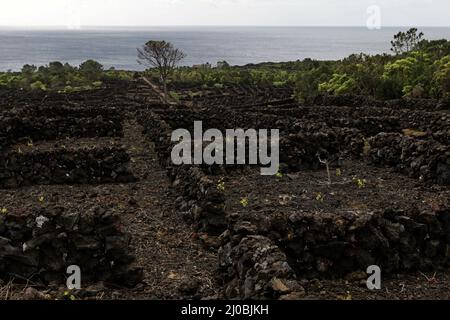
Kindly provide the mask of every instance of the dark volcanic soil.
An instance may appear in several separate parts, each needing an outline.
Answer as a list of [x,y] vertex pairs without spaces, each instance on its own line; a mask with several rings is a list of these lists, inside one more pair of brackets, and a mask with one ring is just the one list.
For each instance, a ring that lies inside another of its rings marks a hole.
[[[257,118],[263,119],[260,109],[272,115],[273,110],[267,104],[276,106],[276,100],[306,123],[324,122],[330,126],[341,125],[346,129],[354,129],[354,118],[367,119],[374,110],[361,108],[362,116],[342,115],[343,110],[333,107],[323,107],[320,116],[313,110],[301,109],[292,98],[290,89],[259,92],[259,101],[254,101],[255,94],[245,88],[228,88],[192,99],[189,91],[177,89],[186,105],[164,106],[160,100],[160,93],[150,89],[146,83],[136,81],[133,88],[125,87],[111,90],[83,93],[78,96],[51,97],[43,100],[24,96],[25,114],[34,108],[36,101],[41,101],[48,112],[55,112],[59,118],[67,112],[75,112],[70,116],[108,113],[111,104],[124,120],[123,124],[124,136],[96,137],[80,130],[75,131],[81,138],[73,137],[61,140],[33,141],[22,138],[8,146],[6,150],[21,154],[54,151],[59,152],[114,147],[123,148],[130,157],[129,168],[138,182],[91,185],[37,185],[12,189],[0,189],[0,214],[29,213],[34,208],[59,206],[70,212],[91,212],[97,208],[108,209],[119,215],[123,229],[132,236],[131,249],[136,257],[135,265],[143,269],[144,281],[131,289],[107,283],[82,283],[83,289],[70,292],[61,284],[51,283],[47,287],[32,277],[26,280],[14,274],[9,281],[0,280],[0,299],[66,299],[72,295],[74,299],[211,299],[223,297],[227,294],[219,265],[218,243],[224,239],[197,232],[184,218],[189,217],[189,201],[199,195],[195,187],[202,184],[197,180],[181,190],[167,178],[168,170],[160,165],[165,159],[158,159],[153,141],[164,140],[159,136],[144,135],[139,121],[140,111],[156,110],[178,125],[177,121],[189,119],[180,110],[200,107],[211,108],[217,114],[215,107],[242,108],[241,119],[255,117],[254,111],[246,113],[245,109],[258,108]],[[223,193],[228,232],[233,228],[233,219],[254,223],[262,235],[269,237],[271,232],[263,229],[273,222],[286,221],[293,214],[308,214],[321,219],[329,218],[338,225],[349,217],[365,218],[376,211],[392,208],[396,212],[435,212],[450,205],[450,188],[397,173],[389,166],[375,167],[360,160],[346,160],[330,170],[331,180],[329,185],[325,168],[278,174],[274,176],[261,176],[258,167],[235,170],[222,176],[205,174],[202,178],[211,179]],[[304,288],[293,295],[293,299],[450,299],[450,269],[436,267],[437,272],[382,273],[382,290],[371,291],[366,288],[367,274],[362,270],[341,277],[319,276],[304,276],[295,268],[297,288]],[[270,240],[282,249],[288,238],[296,237],[295,232],[286,228]],[[291,129],[290,119],[276,113],[285,129]],[[208,240],[217,247],[208,249],[204,245]],[[61,99],[71,107],[61,110]],[[23,104],[13,97],[5,102]],[[374,125],[374,132],[389,130]],[[185,190],[191,191],[191,199],[185,199]],[[336,116],[343,117],[344,122],[336,124]],[[219,122],[228,116],[218,112]],[[180,200],[185,203],[185,210],[179,209]],[[364,132],[366,124],[361,124],[359,132]],[[317,234],[321,235],[326,232],[319,228]],[[443,143],[448,140],[443,130]],[[103,106],[103,110],[95,108],[96,104]],[[385,120],[376,118],[375,124]],[[441,129],[442,124],[435,124],[436,128]],[[256,264],[246,267],[257,269]],[[249,250],[246,255],[257,254]],[[313,153],[311,159],[317,161]],[[313,116],[309,121],[308,114]]]
[[[191,228],[185,224],[181,215],[172,205],[176,196],[170,190],[165,171],[160,167],[152,150],[152,145],[145,141],[141,133],[142,128],[133,121],[125,123],[125,137],[119,141],[127,148],[131,158],[131,170],[141,180],[137,183],[90,186],[85,185],[77,186],[36,186],[12,190],[0,190],[1,206],[7,208],[11,211],[22,210],[35,206],[60,205],[70,210],[84,211],[99,206],[112,209],[120,215],[123,225],[132,236],[132,243],[137,259],[136,264],[144,268],[144,282],[133,289],[103,287],[96,285],[88,290],[91,297],[107,299],[173,299],[217,296],[218,287],[214,279],[214,274],[216,267],[216,254],[207,251],[196,241]],[[0,290],[0,298],[23,298],[26,284],[9,285],[5,283]],[[93,140],[85,139],[72,145],[70,140],[58,142],[48,142],[41,145],[45,147],[64,144],[68,147],[79,146],[86,146],[88,141],[95,144]],[[67,289],[56,287],[52,288],[36,287],[48,293],[51,299],[61,297]],[[85,291],[73,294],[79,299],[87,295]],[[33,144],[22,148],[39,148],[40,144]],[[28,286],[33,285],[33,279],[29,279]]]
[[401,275],[391,275],[383,278],[381,285],[383,289],[371,291],[366,288],[366,273],[349,275],[348,279],[336,280],[304,281],[303,285],[307,293],[304,299],[337,300],[349,300],[353,299],[358,300],[421,300],[446,300],[450,299],[450,271],[426,274],[424,273]]
[[260,212],[262,217],[273,212],[289,214],[298,211],[312,212],[318,214],[331,214],[336,216],[349,213],[360,216],[388,206],[393,208],[404,209],[413,206],[419,208],[432,208],[447,204],[450,198],[450,191],[447,187],[438,186],[428,187],[418,181],[409,178],[394,172],[389,168],[379,168],[355,161],[346,161],[338,168],[330,168],[331,185],[328,184],[328,177],[325,167],[318,171],[302,171],[290,174],[278,174],[278,176],[261,176],[258,169],[235,172],[223,177],[225,183],[226,203],[228,212],[253,211]]
[[[319,215],[351,213],[355,215],[363,215],[374,210],[387,207],[403,209],[411,207],[428,208],[438,207],[450,201],[450,192],[448,188],[436,186],[430,188],[417,181],[396,173],[388,168],[379,168],[367,165],[361,162],[344,162],[340,168],[331,168],[332,185],[328,185],[328,176],[325,168],[319,171],[304,171],[293,174],[284,174],[277,177],[261,176],[256,168],[235,172],[224,177],[227,211],[242,216],[249,212],[257,212],[261,220],[273,214],[288,215],[297,211],[313,212]],[[438,272],[399,274],[382,275],[382,290],[367,290],[366,282],[368,275],[364,272],[354,272],[341,279],[306,279],[298,281],[306,291],[300,298],[305,299],[336,299],[340,300],[363,299],[450,299],[450,270]],[[358,178],[362,181],[358,185]]]

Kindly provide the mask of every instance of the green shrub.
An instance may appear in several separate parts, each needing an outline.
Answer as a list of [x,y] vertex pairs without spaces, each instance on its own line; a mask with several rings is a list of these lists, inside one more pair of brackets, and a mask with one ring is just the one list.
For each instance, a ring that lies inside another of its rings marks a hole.
[[97,61],[91,60],[87,60],[80,65],[79,70],[80,74],[86,79],[90,81],[95,82],[99,80],[101,78],[103,70],[103,66],[99,63]]
[[33,90],[43,90],[43,91],[47,89],[45,84],[40,81],[37,81],[33,83],[30,86],[30,88]]
[[445,98],[450,97],[450,54],[435,62],[436,71],[433,75],[432,84],[432,92],[435,97],[443,97]]
[[357,87],[356,80],[346,74],[333,74],[332,79],[326,82],[319,84],[319,91],[324,92],[335,95],[339,95],[354,92]]

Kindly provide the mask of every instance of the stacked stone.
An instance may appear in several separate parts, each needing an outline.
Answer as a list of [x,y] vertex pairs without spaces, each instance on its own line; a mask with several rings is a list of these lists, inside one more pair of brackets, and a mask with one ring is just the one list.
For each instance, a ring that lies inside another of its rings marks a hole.
[[8,152],[0,156],[0,188],[14,188],[41,184],[45,185],[54,184],[94,184],[119,182],[123,183],[137,180],[130,171],[128,165],[130,158],[126,151],[120,147],[107,147],[72,149],[67,149],[61,148],[48,151],[33,150],[26,152],[18,150]]
[[134,260],[134,256],[130,254],[130,236],[122,232],[118,217],[110,211],[99,208],[95,208],[89,212],[68,211],[61,207],[25,209],[21,212],[8,213],[0,215],[0,277],[4,279],[14,278],[18,279],[63,284],[67,275],[66,271],[68,266],[77,264],[81,269],[81,276],[84,283],[95,281],[103,281],[130,286],[137,284],[142,278],[142,270],[131,266]]

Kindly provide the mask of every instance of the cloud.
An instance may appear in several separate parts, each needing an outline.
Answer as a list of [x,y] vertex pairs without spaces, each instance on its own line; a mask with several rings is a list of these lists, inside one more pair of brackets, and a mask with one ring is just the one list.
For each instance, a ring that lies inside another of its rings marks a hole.
[[0,25],[66,25],[70,21],[78,21],[83,25],[241,25],[365,25],[367,8],[372,5],[380,6],[384,25],[449,25],[448,12],[450,12],[450,1],[446,0],[290,0],[39,0],[20,0],[8,1],[4,0],[1,5],[0,18]]

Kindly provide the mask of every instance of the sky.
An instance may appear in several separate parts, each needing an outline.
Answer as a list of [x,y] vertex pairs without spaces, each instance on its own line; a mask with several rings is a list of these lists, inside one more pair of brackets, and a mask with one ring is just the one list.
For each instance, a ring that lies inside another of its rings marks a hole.
[[86,26],[155,26],[178,25],[214,25],[227,26],[231,25],[274,26],[366,26],[368,20],[375,14],[381,26],[450,26],[450,0],[444,0],[12,0],[0,0],[0,26],[58,26],[70,28],[82,28]]

